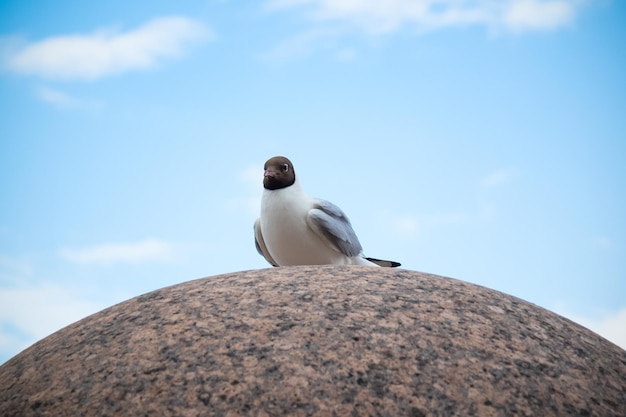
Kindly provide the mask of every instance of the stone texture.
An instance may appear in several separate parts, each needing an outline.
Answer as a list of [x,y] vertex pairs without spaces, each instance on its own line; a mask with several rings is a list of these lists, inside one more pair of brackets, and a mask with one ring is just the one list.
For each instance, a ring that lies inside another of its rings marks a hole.
[[398,269],[320,266],[279,268],[235,273],[187,282],[139,296],[81,320],[36,343],[0,367],[0,416],[278,416],[282,415],[307,416],[626,416],[626,352],[594,333],[562,317],[514,297],[457,280]]

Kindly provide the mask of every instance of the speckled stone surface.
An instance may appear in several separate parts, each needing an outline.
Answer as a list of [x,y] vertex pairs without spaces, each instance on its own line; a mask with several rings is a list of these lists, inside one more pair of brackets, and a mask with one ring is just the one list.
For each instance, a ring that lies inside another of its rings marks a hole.
[[320,266],[279,268],[235,273],[187,282],[139,296],[79,321],[36,343],[0,367],[0,416],[12,416],[310,416],[626,416],[626,352],[592,332],[550,312],[516,298],[462,281],[400,269]]

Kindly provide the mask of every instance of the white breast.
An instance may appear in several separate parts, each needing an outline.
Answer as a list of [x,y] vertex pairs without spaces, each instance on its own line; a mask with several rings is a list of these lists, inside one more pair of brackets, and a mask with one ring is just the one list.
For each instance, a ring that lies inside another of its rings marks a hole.
[[313,199],[304,193],[297,181],[292,186],[278,190],[265,190],[262,198],[260,224],[263,237],[267,248],[274,260],[281,266],[298,265],[331,264],[350,264],[354,261],[329,246],[309,228],[306,222],[307,213],[313,208]]

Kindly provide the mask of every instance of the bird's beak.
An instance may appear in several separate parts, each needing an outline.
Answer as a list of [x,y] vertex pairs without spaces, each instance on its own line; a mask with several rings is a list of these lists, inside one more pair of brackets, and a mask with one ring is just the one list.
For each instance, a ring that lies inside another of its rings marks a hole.
[[266,169],[264,172],[264,177],[268,177],[273,178],[277,175],[276,174],[273,170],[269,169]]

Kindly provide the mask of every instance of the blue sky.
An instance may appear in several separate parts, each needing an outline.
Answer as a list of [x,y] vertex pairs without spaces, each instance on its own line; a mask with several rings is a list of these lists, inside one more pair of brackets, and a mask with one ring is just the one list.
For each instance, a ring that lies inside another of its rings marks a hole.
[[87,2],[61,1],[2,2],[0,15],[0,362],[62,327],[99,310],[151,290],[202,277],[269,266],[254,249],[252,225],[259,212],[263,162],[274,154],[290,157],[307,193],[335,202],[348,214],[367,255],[401,261],[404,268],[457,278],[508,293],[562,314],[626,347],[626,59],[626,3],[606,0],[420,0],[366,1],[326,0]]

